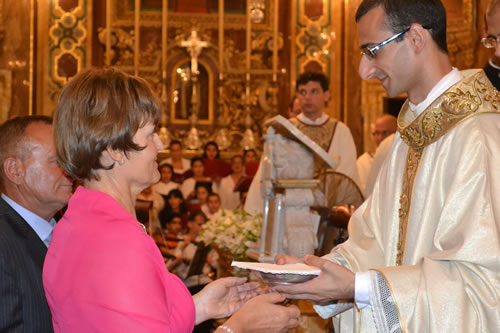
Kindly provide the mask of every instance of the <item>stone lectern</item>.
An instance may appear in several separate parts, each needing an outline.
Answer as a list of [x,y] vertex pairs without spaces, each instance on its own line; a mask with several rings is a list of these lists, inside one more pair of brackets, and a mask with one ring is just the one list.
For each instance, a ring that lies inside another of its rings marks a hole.
[[261,189],[265,198],[264,216],[261,239],[259,248],[247,251],[247,255],[253,259],[263,262],[274,262],[275,255],[283,253],[303,258],[304,254],[313,254],[317,244],[316,232],[320,217],[310,212],[310,206],[314,203],[313,188],[318,186],[319,180],[313,179],[314,167],[314,154],[324,160],[332,169],[337,165],[321,147],[310,139],[285,118],[277,115],[266,122],[268,129],[265,138],[264,152],[262,158]]

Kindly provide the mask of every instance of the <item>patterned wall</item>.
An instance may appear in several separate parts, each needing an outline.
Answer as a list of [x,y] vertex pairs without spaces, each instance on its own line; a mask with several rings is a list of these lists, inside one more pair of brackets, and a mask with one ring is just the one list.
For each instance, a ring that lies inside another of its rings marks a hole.
[[39,75],[37,89],[37,113],[51,114],[54,110],[58,95],[62,87],[70,78],[90,64],[91,44],[91,11],[92,7],[91,0],[50,0],[45,3],[39,2],[38,21],[39,19],[37,39],[39,67],[37,73]]

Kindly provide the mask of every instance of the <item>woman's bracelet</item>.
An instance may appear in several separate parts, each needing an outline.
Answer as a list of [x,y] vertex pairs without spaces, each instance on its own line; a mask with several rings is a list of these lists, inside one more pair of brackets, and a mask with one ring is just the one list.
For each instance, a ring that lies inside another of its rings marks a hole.
[[229,333],[234,333],[234,331],[230,328],[229,327],[224,325],[220,325],[219,327],[218,325],[218,329],[221,329]]

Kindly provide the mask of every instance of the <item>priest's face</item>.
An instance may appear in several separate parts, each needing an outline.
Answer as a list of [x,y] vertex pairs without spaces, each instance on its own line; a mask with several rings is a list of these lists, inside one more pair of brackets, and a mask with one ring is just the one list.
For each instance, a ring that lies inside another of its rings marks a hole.
[[[408,87],[410,86],[412,62],[410,55],[406,46],[406,35],[403,35],[403,41],[395,40],[380,47],[374,58],[363,55],[359,66],[359,75],[364,80],[375,78],[381,82],[389,97],[394,97],[404,92],[408,92]],[[385,25],[387,19],[382,7],[376,7],[368,12],[359,20],[357,24],[360,48],[367,47],[372,47],[396,34]]]
[[299,85],[297,88],[297,96],[300,100],[302,106],[301,110],[304,115],[309,118],[313,120],[317,119],[321,115],[326,104],[330,96],[329,90],[324,92],[319,82],[314,81],[310,81],[303,85]]

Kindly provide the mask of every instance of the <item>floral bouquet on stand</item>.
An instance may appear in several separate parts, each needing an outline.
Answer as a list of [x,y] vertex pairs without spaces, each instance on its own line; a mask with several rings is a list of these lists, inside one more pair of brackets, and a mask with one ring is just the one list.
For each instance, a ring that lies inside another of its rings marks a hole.
[[220,218],[214,220],[210,220],[201,227],[200,240],[216,249],[219,254],[219,276],[223,276],[234,275],[231,265],[232,260],[247,261],[246,251],[250,248],[255,248],[261,236],[262,220],[262,215],[260,214],[253,216],[243,211],[229,211],[223,210]]

